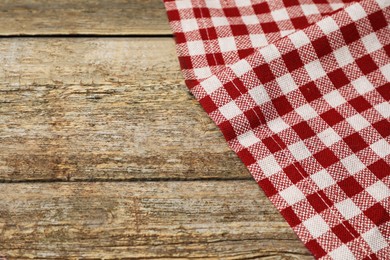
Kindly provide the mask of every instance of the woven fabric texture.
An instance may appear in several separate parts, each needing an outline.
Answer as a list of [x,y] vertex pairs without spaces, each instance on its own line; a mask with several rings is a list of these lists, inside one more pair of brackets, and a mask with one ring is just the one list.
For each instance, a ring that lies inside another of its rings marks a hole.
[[364,0],[360,1],[326,0],[166,0],[165,5],[172,29],[175,34],[178,57],[188,87],[208,114],[221,130],[229,145],[243,161],[259,185],[313,255],[319,259],[390,259],[390,39],[390,0]]

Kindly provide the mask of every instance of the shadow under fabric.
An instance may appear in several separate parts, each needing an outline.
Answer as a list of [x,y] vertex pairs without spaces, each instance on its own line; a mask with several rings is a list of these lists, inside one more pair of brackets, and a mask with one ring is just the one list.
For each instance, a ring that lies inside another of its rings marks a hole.
[[175,35],[178,58],[188,87],[223,134],[232,150],[236,152],[265,193],[281,213],[302,241],[317,259],[390,259],[390,92],[390,0],[268,0],[165,0],[165,4],[171,27]]

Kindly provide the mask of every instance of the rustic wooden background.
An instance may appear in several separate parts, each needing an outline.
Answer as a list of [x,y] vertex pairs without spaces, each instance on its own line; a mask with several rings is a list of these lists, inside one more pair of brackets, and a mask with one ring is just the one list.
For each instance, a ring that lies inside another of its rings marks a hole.
[[313,259],[308,252],[253,180],[244,166],[226,144],[218,129],[186,89],[181,76],[170,29],[161,0],[85,0],[0,0],[0,7],[0,199],[0,255],[12,259],[108,259],[121,258],[144,259],[196,258],[225,259]]

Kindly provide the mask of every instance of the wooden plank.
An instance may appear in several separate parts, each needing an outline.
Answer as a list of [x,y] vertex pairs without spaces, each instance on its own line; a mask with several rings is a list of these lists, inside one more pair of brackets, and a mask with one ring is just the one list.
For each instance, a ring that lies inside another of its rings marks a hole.
[[0,40],[0,59],[3,65],[0,76],[0,181],[49,180],[69,180],[190,179],[217,178],[222,179],[251,178],[245,167],[227,145],[219,130],[188,91],[183,82],[172,39],[154,38],[150,39],[116,38],[9,38]]
[[169,27],[163,4],[161,0],[112,0],[108,1],[90,0],[78,1],[80,0],[62,0],[58,1],[44,0],[2,0],[0,6],[0,35],[6,36],[13,35],[51,35],[55,34],[66,35],[161,35],[172,35],[171,31]]
[[32,258],[59,259],[77,258],[88,259],[148,258],[161,259],[175,258],[184,259],[192,258],[255,259],[313,259],[293,232],[253,181],[200,181],[176,182],[167,182],[67,183],[1,184],[0,203],[0,253],[14,259]]

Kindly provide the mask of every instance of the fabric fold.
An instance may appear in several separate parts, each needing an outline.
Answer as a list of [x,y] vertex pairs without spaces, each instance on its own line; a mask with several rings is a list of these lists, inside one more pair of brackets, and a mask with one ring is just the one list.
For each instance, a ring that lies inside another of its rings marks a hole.
[[172,28],[176,36],[178,55],[188,87],[212,119],[221,130],[229,145],[245,164],[257,182],[306,246],[317,259],[390,259],[390,121],[390,28],[390,4],[389,0],[340,1],[201,1],[179,0],[165,2]]

